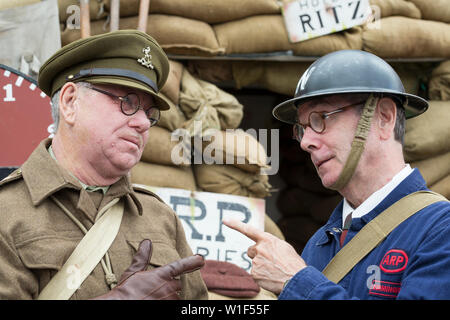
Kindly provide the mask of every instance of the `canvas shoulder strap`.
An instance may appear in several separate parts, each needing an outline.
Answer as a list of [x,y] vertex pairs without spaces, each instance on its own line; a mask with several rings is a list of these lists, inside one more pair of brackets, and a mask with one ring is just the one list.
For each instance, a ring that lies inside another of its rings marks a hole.
[[328,264],[322,272],[331,281],[337,283],[362,259],[389,235],[389,233],[404,221],[422,209],[433,203],[440,201],[448,201],[444,196],[430,191],[418,191],[407,196],[396,202],[363,227],[336,255]]
[[80,242],[62,267],[41,292],[38,297],[39,300],[68,300],[98,264],[109,248],[114,240],[119,230],[124,210],[124,203],[117,198],[105,206],[106,210],[98,220],[89,230]]

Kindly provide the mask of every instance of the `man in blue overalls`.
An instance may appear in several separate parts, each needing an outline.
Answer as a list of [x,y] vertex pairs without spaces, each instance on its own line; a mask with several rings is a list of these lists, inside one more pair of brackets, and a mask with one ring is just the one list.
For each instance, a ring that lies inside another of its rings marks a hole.
[[[261,286],[279,295],[279,299],[450,299],[450,203],[443,197],[428,205],[424,205],[387,232],[372,227],[373,232],[366,232],[369,238],[376,233],[384,233],[382,240],[360,240],[363,228],[376,218],[386,221],[385,210],[403,198],[421,190],[428,190],[425,182],[419,171],[405,163],[402,151],[405,119],[422,114],[429,104],[422,98],[406,93],[398,75],[385,61],[370,53],[356,50],[342,50],[327,55],[315,61],[299,80],[294,98],[275,107],[273,114],[277,119],[294,125],[294,137],[299,141],[301,149],[309,153],[312,161],[324,186],[338,191],[344,198],[331,215],[327,223],[312,236],[300,257],[289,244],[238,221],[224,220],[225,224],[245,234],[256,242],[246,253],[253,260],[252,275]],[[347,257],[353,258],[362,246],[375,241],[374,245],[338,278],[325,275],[327,266],[338,253],[346,251]],[[392,217],[406,211],[404,199],[401,208],[387,214]]]

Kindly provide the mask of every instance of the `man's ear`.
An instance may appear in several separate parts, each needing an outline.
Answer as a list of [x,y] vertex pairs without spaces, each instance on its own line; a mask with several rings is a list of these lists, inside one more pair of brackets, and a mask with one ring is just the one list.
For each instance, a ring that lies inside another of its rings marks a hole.
[[381,139],[386,140],[391,137],[394,133],[394,129],[396,121],[397,113],[397,108],[395,102],[389,98],[384,97],[379,100],[378,105],[377,112],[378,116],[377,119],[377,123]]
[[67,124],[72,125],[74,124],[76,117],[77,107],[75,104],[77,98],[80,94],[80,91],[76,84],[72,82],[67,82],[61,89],[59,100],[59,106],[60,116]]

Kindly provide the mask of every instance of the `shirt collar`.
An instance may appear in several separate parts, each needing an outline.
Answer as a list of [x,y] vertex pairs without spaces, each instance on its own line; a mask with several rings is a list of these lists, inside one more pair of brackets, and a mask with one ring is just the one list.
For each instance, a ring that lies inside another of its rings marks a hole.
[[356,208],[353,208],[345,198],[343,199],[342,220],[342,227],[344,224],[344,222],[347,216],[351,213],[353,218],[360,218],[366,214],[370,212],[390,193],[407,177],[411,174],[412,170],[409,164],[405,164],[407,165],[399,172],[385,185],[376,191],[372,194],[362,203]]

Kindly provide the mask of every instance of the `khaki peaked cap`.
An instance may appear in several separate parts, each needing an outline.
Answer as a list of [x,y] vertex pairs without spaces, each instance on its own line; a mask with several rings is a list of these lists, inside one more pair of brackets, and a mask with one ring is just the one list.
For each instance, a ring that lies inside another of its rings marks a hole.
[[42,65],[39,72],[38,83],[42,91],[51,97],[57,91],[68,81],[75,82],[85,81],[94,84],[108,84],[119,85],[144,91],[154,97],[159,108],[165,110],[170,108],[169,103],[158,93],[166,82],[169,72],[169,62],[167,56],[157,42],[148,34],[135,30],[119,30],[74,41],[59,50]]

